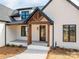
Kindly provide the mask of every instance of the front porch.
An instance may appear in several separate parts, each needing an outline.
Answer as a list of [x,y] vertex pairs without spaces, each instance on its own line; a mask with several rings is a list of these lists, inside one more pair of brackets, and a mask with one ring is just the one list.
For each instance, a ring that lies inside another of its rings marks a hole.
[[24,41],[23,46],[26,46],[31,44],[42,45],[44,44],[44,46],[49,46],[50,47],[54,44],[53,40],[54,34],[54,30],[53,21],[42,12],[38,9],[37,9],[32,13],[34,14],[30,15],[28,19],[26,19],[28,20],[22,23],[17,24],[19,23],[15,23],[11,24],[13,23],[8,23],[6,26],[6,44],[21,44],[22,46],[22,42],[20,41]]
[[[26,36],[21,36],[21,26],[27,26],[27,25],[6,25],[6,45],[16,45],[16,46],[24,46],[24,47],[27,47],[29,42],[28,41],[29,40],[29,33],[27,32],[27,35]],[[47,46],[47,42],[44,42],[44,41],[40,41],[39,36],[38,36],[39,31],[35,32],[36,30],[35,30],[37,27],[33,27],[32,30],[34,32],[32,33],[32,43],[31,44],[33,44],[33,45],[38,45],[38,46]],[[34,33],[36,33],[34,34]],[[28,28],[28,27],[27,27]],[[34,28],[35,28],[35,29]],[[34,30],[35,30],[35,31]],[[38,33],[37,33],[38,32]],[[36,35],[35,34],[36,34]],[[38,36],[38,37],[37,37]]]
[[28,35],[26,36],[22,36],[21,33],[21,26],[23,26],[27,27],[27,25],[14,25],[16,24],[13,25],[9,24],[11,25],[6,25],[6,45],[11,45],[24,46],[26,47],[28,44],[27,39],[28,41]]

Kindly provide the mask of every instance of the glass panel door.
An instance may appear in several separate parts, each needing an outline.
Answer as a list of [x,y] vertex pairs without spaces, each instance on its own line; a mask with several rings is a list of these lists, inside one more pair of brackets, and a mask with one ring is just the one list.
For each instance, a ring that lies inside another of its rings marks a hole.
[[40,41],[46,41],[46,27],[43,25],[41,25],[40,28]]

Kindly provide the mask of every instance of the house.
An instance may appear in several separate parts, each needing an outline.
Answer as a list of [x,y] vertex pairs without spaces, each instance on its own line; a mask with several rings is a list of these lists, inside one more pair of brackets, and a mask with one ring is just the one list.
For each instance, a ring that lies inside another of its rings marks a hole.
[[38,8],[40,7],[34,8],[25,8],[17,9],[16,12],[15,12],[11,15],[10,16],[11,21],[7,23],[6,24],[5,29],[6,27],[5,33],[6,31],[5,38],[5,44],[10,44],[21,45],[26,46],[32,44],[34,42],[42,44],[43,43],[47,45],[45,46],[54,47],[69,48],[75,49],[79,49],[78,44],[79,46],[79,38],[78,40],[79,36],[78,37],[79,29],[78,31],[79,27],[79,21],[78,23],[79,15],[79,9],[78,9],[79,7],[73,3],[72,2],[71,0],[51,0],[41,9]]
[[66,48],[79,49],[79,35],[78,37],[79,33],[79,6],[78,6],[73,2],[72,4],[72,0],[54,0],[50,2],[49,5],[47,5],[45,9],[43,11],[48,17],[54,21],[54,39],[52,39],[54,44],[53,45],[54,47],[58,46],[59,47]]
[[[52,34],[53,21],[48,17],[48,16],[43,13],[39,7],[35,8],[31,7],[27,8],[23,8],[19,9],[16,10],[18,11],[10,16],[11,22],[10,23],[6,23],[6,44],[12,44],[10,45],[15,44],[13,45],[17,44],[15,45],[21,45],[22,43],[23,46],[27,46],[28,44],[32,44],[32,42],[40,42],[41,43],[42,42],[49,46],[50,45],[50,41],[49,41],[52,37],[53,32]],[[52,31],[51,32],[51,33],[48,32]],[[21,42],[25,41],[24,42],[24,43]],[[18,44],[17,42],[18,40]]]
[[[10,20],[8,16],[10,16],[12,14],[13,10],[7,7],[0,4],[0,47],[4,46],[5,44],[5,26],[6,22],[9,22]],[[7,11],[7,12],[6,13],[6,11]]]

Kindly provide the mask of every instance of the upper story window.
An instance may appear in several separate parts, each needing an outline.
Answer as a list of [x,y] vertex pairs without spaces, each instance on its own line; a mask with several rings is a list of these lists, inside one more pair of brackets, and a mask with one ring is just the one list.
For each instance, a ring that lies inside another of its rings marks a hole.
[[29,15],[29,11],[22,11],[21,14],[21,19],[25,20],[26,19],[27,19]]

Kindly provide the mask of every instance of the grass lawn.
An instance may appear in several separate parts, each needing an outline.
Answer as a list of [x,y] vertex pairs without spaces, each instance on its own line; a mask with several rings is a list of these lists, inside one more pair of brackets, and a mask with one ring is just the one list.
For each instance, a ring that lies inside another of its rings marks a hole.
[[22,53],[25,49],[26,48],[16,47],[1,47],[0,50],[0,59],[3,59],[14,56],[15,55]]
[[55,49],[51,49],[48,53],[47,59],[79,59],[79,51],[70,49],[57,48]]

